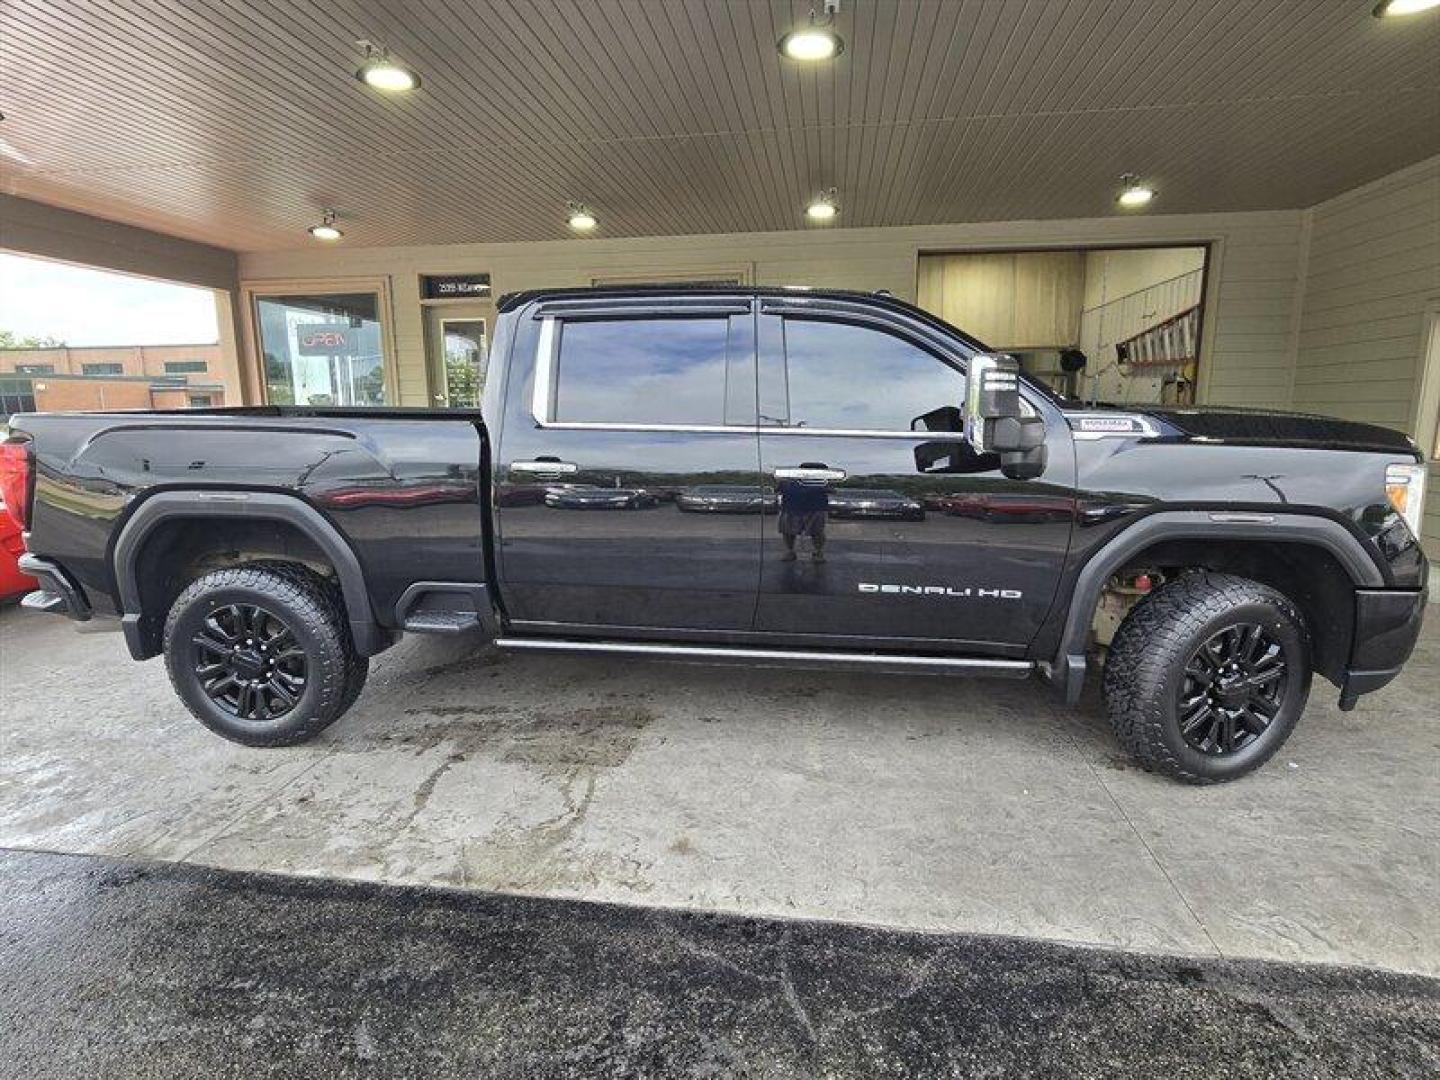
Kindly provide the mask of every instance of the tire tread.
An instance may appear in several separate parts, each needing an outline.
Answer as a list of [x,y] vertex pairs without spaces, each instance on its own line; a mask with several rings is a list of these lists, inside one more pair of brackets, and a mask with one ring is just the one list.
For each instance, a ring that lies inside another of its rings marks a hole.
[[1112,641],[1103,672],[1103,689],[1109,720],[1120,743],[1145,768],[1197,786],[1227,781],[1230,777],[1204,775],[1186,766],[1164,737],[1168,705],[1162,690],[1174,666],[1186,664],[1203,628],[1214,619],[1239,606],[1256,603],[1271,605],[1297,626],[1309,650],[1304,618],[1291,600],[1271,587],[1236,575],[1207,571],[1186,572],[1140,601],[1125,618]]
[[301,725],[275,732],[246,732],[243,737],[221,727],[201,712],[191,709],[203,724],[225,737],[251,746],[286,746],[308,741],[340,717],[350,706],[363,688],[368,661],[356,652],[338,587],[308,567],[286,562],[262,561],[211,571],[194,580],[178,595],[167,615],[163,639],[167,672],[176,694],[186,701],[176,666],[183,662],[183,650],[172,649],[176,624],[187,609],[210,593],[226,589],[245,589],[274,599],[321,636],[326,645],[319,656],[310,656],[311,679],[320,679],[319,703]]

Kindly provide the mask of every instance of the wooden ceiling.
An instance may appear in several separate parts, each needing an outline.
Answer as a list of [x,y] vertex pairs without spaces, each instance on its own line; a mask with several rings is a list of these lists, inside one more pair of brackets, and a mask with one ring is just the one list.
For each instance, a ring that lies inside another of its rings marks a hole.
[[[1152,213],[1303,207],[1440,151],[1440,13],[1377,21],[1364,0],[844,0],[837,25],[847,44],[838,60],[807,66],[780,58],[775,41],[809,12],[809,0],[255,0],[4,0],[0,8],[0,185],[8,192],[242,251],[309,246],[305,228],[334,206],[350,246],[565,238],[565,201],[587,202],[609,236],[804,229],[803,207],[817,191],[838,187],[839,227],[1108,215],[1119,173],[1139,172],[1160,190]],[[382,43],[421,74],[424,85],[406,96],[385,97],[356,81],[360,38]]]

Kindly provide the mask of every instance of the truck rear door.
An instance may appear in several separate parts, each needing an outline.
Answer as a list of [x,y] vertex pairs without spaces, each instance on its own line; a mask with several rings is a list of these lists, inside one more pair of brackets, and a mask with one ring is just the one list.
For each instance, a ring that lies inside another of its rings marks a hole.
[[506,382],[503,424],[494,467],[499,569],[512,622],[519,630],[569,632],[589,627],[641,636],[647,631],[745,632],[752,627],[757,596],[764,500],[740,497],[761,492],[756,425],[754,319],[750,297],[552,300],[518,311]]

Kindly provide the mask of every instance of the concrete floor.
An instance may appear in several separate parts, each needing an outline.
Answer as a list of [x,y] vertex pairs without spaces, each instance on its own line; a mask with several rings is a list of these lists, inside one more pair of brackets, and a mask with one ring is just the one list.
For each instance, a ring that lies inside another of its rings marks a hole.
[[1440,620],[1433,618],[1402,680],[1342,715],[1325,683],[1283,752],[1258,774],[1232,785],[1196,790],[1145,774],[1120,754],[1093,697],[1074,713],[1038,684],[677,666],[598,659],[499,655],[467,640],[410,638],[375,662],[369,687],[354,711],[309,746],[269,752],[232,746],[202,729],[172,695],[161,663],[132,664],[118,635],[77,635],[68,623],[8,609],[0,613],[0,847],[183,861],[227,868],[479,889],[759,915],[804,916],[902,928],[1020,935],[1167,953],[1343,962],[1438,975],[1440,961]]

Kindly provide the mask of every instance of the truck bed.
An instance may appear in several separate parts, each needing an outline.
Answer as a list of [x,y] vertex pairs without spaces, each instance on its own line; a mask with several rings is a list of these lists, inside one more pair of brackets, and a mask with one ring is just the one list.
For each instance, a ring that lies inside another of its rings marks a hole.
[[297,406],[261,406],[207,410],[49,413],[16,417],[14,430],[35,436],[37,478],[29,547],[61,562],[77,580],[99,614],[119,611],[118,586],[110,559],[130,516],[155,494],[181,490],[199,502],[227,498],[225,491],[235,489],[296,498],[331,524],[358,557],[375,619],[382,627],[395,625],[395,606],[416,576],[458,582],[485,582],[485,517],[482,506],[483,425],[478,410],[320,408]]

